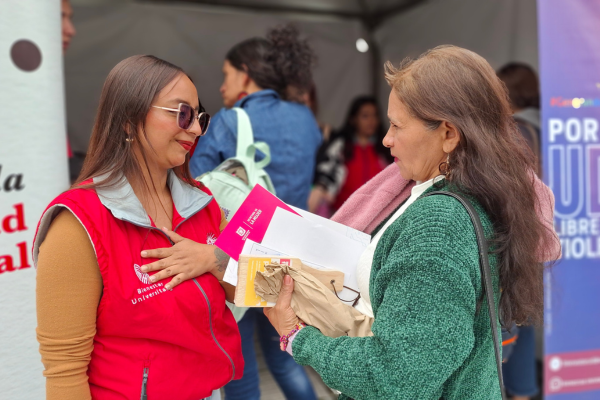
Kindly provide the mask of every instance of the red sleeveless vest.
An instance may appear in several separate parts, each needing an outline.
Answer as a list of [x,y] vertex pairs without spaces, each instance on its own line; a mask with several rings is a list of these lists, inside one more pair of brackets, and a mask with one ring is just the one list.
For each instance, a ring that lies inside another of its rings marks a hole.
[[[76,189],[65,192],[51,203],[40,220],[34,243],[34,261],[53,217],[63,208],[68,208],[79,220],[86,230],[94,247],[103,281],[103,291],[97,314],[97,332],[94,338],[94,348],[88,370],[90,388],[93,399],[121,400],[138,399],[182,399],[196,400],[210,396],[214,389],[220,388],[233,379],[241,379],[244,364],[241,349],[241,340],[235,320],[225,303],[225,294],[217,279],[208,273],[179,285],[170,292],[163,287],[168,280],[151,283],[147,274],[141,272],[140,266],[156,260],[141,259],[140,252],[144,250],[172,246],[168,237],[153,225],[125,179],[124,185],[114,190],[96,190]],[[169,182],[173,199],[173,230],[182,236],[197,242],[213,244],[220,232],[221,213],[219,207],[207,189],[191,188],[170,172]]]

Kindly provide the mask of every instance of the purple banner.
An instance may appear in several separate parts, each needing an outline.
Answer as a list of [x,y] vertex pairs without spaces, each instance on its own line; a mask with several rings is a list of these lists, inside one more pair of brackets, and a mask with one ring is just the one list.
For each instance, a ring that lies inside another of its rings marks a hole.
[[545,181],[552,189],[556,198],[555,217],[555,228],[560,237],[564,258],[545,274],[546,295],[545,300],[545,398],[553,400],[567,400],[600,399],[600,141],[600,1],[580,0],[538,0],[541,87],[542,93],[542,155]]

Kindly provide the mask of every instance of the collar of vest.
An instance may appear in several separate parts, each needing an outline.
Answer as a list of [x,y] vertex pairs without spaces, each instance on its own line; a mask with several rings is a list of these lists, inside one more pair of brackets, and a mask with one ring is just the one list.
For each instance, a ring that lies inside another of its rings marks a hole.
[[[115,218],[132,223],[136,225],[148,228],[152,228],[152,223],[149,217],[125,176],[120,177],[119,183],[109,188],[97,187],[96,192],[102,204],[109,209]],[[168,172],[167,183],[169,186],[174,206],[178,213],[184,220],[189,218],[204,208],[212,201],[213,197],[199,189],[183,182],[171,170]],[[108,177],[108,173],[94,178],[94,183],[100,183]]]

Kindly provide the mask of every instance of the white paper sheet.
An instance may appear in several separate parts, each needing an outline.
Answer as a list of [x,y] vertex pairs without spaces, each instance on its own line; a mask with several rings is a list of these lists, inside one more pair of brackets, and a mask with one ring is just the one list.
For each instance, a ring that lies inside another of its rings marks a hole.
[[[289,256],[289,255],[272,249],[247,239],[241,254],[245,255],[268,256]],[[224,281],[234,286],[237,286],[238,278],[238,262],[231,257],[223,278]],[[328,268],[316,263],[300,259],[306,265],[319,270],[327,270]]]
[[366,247],[370,243],[371,239],[370,235],[355,229],[320,216],[298,208],[290,206],[293,210],[303,217],[314,223],[318,225],[322,225],[330,229],[348,237],[359,242],[364,244]]
[[[274,249],[289,256],[299,258],[304,262],[312,266],[338,270],[344,272],[345,276],[344,285],[358,291],[358,286],[356,280],[356,268],[361,255],[368,244],[358,235],[359,241],[354,237],[341,233],[339,229],[334,230],[324,224],[317,222],[313,219],[299,216],[279,208],[275,212],[263,239],[261,245],[267,248]],[[356,297],[356,293],[345,289],[340,294],[341,299],[350,300]]]
[[[263,256],[268,255],[281,256],[285,256],[287,255],[261,245],[249,239],[247,239],[244,244],[244,246],[241,254],[246,255],[252,255]],[[234,286],[237,286],[238,278],[238,262],[231,258],[230,259],[228,265],[223,278],[224,281]]]

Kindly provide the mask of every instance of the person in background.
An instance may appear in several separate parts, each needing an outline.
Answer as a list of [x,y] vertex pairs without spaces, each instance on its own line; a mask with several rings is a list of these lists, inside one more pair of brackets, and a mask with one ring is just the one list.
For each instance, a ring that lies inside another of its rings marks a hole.
[[313,82],[310,87],[309,91],[302,94],[300,98],[300,102],[306,105],[312,112],[318,122],[319,127],[321,131],[323,140],[321,146],[327,142],[331,139],[332,129],[331,125],[328,123],[319,121],[319,105],[317,91],[315,83]]
[[[541,172],[540,121],[539,101],[540,97],[538,79],[535,72],[530,66],[520,63],[510,63],[500,68],[497,74],[507,87],[514,118],[520,131],[536,158],[535,163],[539,176]],[[535,396],[539,393],[536,365],[536,330],[534,326],[528,325],[521,325],[513,333],[515,340],[511,342],[513,349],[505,349],[504,353],[511,353],[503,365],[504,382],[508,393],[512,395],[514,400],[528,400]]]
[[517,123],[520,131],[526,140],[534,154],[538,160],[538,176],[541,171],[541,151],[540,132],[541,128],[540,119],[540,99],[539,82],[536,72],[528,65],[521,63],[510,63],[500,68],[497,74],[507,87],[512,110],[514,112],[513,117]]
[[[393,161],[389,153],[382,143],[382,139],[385,135],[380,119],[380,111],[376,99],[370,96],[361,96],[354,99],[351,105],[344,125],[331,141],[325,150],[321,151],[316,170],[314,187],[311,194],[311,205],[317,205],[324,200],[329,201],[333,210],[337,210],[348,198],[352,193],[371,179]],[[334,166],[340,162],[336,160],[342,160],[346,172],[340,174]]]
[[[61,0],[61,20],[62,44],[63,56],[69,47],[72,40],[76,33],[76,30],[72,21],[73,14],[73,10],[69,0]],[[72,150],[69,139],[67,137],[67,152],[69,159],[69,174],[70,182],[73,183],[78,176],[86,154],[79,153],[75,154]]]
[[62,44],[63,54],[66,52],[69,46],[72,39],[76,35],[76,30],[73,24],[72,20],[73,14],[73,10],[69,0],[61,0],[61,16],[62,38]]
[[[300,39],[298,29],[288,25],[271,29],[265,38],[259,37],[248,39],[236,45],[227,52],[223,66],[224,81],[220,89],[225,107],[214,116],[206,136],[199,139],[197,150],[190,162],[191,170],[195,177],[212,170],[225,160],[236,155],[237,125],[237,116],[232,107],[241,107],[247,112],[252,125],[255,141],[264,141],[270,146],[271,162],[265,169],[273,182],[278,197],[288,204],[305,209],[313,177],[316,152],[321,142],[321,134],[317,123],[310,109],[301,103],[303,94],[309,90],[312,83],[312,68],[315,62],[313,50],[306,41]],[[225,395],[228,400],[260,400],[258,367],[254,347],[254,331],[258,330],[258,337],[267,366],[287,398],[309,400],[317,398],[305,370],[287,354],[279,351],[279,335],[259,309],[250,308],[238,323],[241,335],[245,365],[243,379],[225,385]]]
[[[319,126],[322,136],[322,142],[317,152],[313,186],[308,201],[308,210],[311,212],[327,218],[331,217],[330,204],[334,201],[334,197],[329,193],[337,193],[346,176],[346,172],[341,152],[330,146],[333,136],[333,131],[330,124],[320,122]],[[305,93],[303,97],[302,102],[310,108],[314,115],[318,120],[319,110],[319,106],[316,85],[313,83],[310,91]]]

